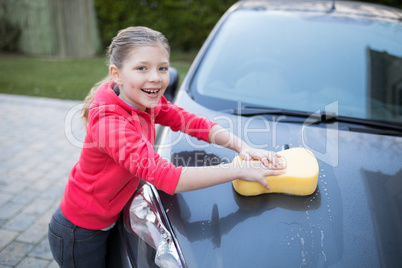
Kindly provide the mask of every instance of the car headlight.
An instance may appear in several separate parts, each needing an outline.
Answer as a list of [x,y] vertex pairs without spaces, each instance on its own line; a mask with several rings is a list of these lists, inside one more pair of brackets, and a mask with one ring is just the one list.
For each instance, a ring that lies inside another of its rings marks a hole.
[[145,182],[140,185],[133,198],[129,207],[129,211],[130,225],[132,232],[156,250],[156,253],[154,262],[160,267],[184,267],[182,260],[182,254],[177,245],[177,241],[167,225],[168,224],[166,215],[164,211],[157,191],[154,186],[153,186]]

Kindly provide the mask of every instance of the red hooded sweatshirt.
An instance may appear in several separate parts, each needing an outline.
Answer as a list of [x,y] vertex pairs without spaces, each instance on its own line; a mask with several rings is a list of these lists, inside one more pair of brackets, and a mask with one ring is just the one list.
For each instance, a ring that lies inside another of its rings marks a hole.
[[209,132],[214,123],[204,118],[188,112],[170,103],[162,96],[157,106],[144,112],[130,106],[120,99],[112,89],[112,83],[105,83],[98,90],[89,111],[87,131],[80,158],[71,171],[69,177],[61,204],[61,209],[64,215],[73,223],[81,227],[94,230],[106,228],[117,220],[122,209],[137,188],[140,179],[147,181],[166,193],[173,194],[181,173],[181,167],[177,167],[162,158],[154,151],[153,146],[155,138],[155,123],[165,126],[169,126],[173,131],[181,131],[202,140],[208,142]]

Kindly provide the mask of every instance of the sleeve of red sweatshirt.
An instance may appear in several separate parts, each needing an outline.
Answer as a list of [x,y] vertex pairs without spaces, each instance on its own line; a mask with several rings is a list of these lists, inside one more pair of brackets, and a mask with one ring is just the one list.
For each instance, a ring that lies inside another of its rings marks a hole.
[[91,136],[95,144],[106,153],[117,163],[118,163],[135,176],[149,182],[159,189],[165,191],[166,193],[173,194],[179,179],[181,172],[181,167],[177,167],[164,159],[154,151],[152,144],[143,136],[140,126],[134,122],[130,122],[127,118],[115,112],[119,107],[114,106],[110,108],[106,107],[101,111],[93,112],[89,119],[91,120],[90,125]]
[[168,101],[162,96],[160,103],[161,107],[159,112],[156,118],[155,122],[164,126],[168,126],[174,131],[180,131],[190,135],[204,141],[209,142],[209,134],[210,130],[216,123],[211,121],[204,117],[195,115],[195,114],[188,112],[182,108],[172,104]]

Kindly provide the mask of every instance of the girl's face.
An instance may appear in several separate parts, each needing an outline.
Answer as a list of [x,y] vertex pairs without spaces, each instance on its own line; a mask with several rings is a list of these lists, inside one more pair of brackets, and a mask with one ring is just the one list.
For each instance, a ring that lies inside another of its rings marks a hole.
[[144,112],[146,108],[151,108],[156,106],[160,98],[164,93],[169,82],[169,74],[168,70],[169,66],[169,57],[167,52],[161,45],[157,45],[153,46],[144,46],[134,49],[123,63],[121,70],[112,64],[109,68],[110,74],[114,82],[120,86],[120,93],[119,97],[124,101],[133,105],[138,109]]

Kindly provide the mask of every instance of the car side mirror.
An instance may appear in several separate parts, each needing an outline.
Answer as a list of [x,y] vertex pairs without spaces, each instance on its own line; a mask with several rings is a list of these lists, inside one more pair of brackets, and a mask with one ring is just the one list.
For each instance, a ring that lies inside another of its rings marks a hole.
[[169,72],[170,80],[168,85],[164,94],[165,98],[169,101],[172,101],[176,93],[177,87],[178,87],[179,77],[178,70],[173,67],[169,67]]

